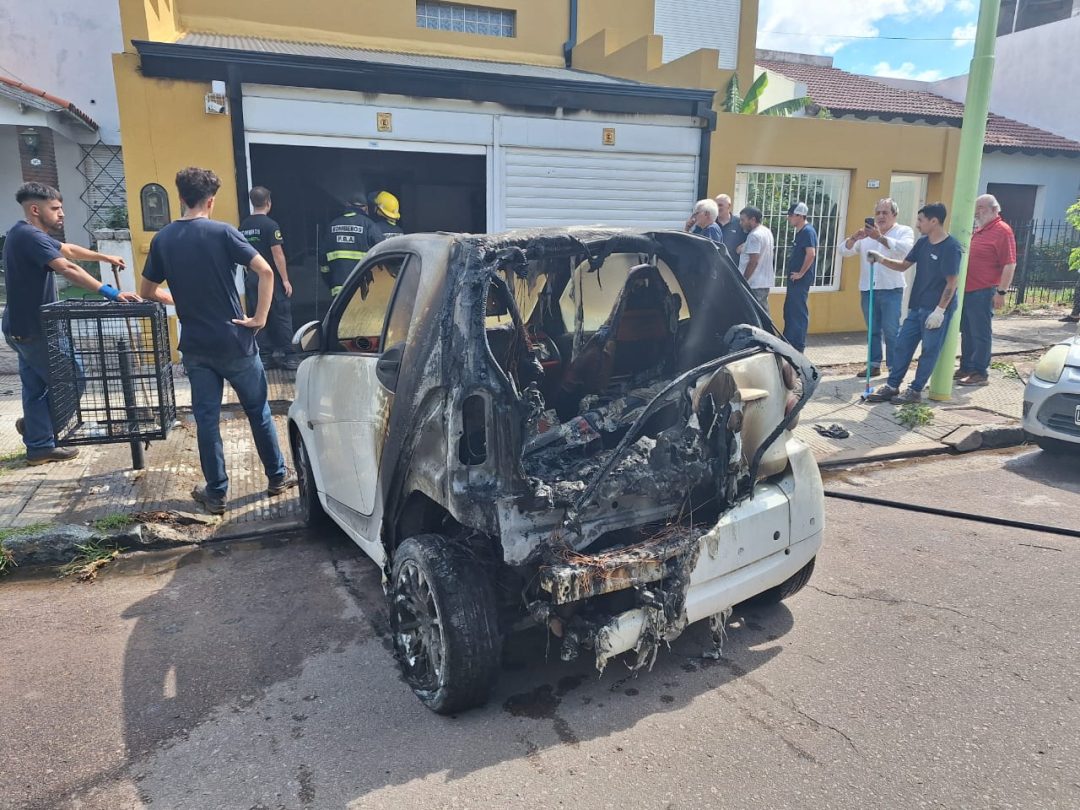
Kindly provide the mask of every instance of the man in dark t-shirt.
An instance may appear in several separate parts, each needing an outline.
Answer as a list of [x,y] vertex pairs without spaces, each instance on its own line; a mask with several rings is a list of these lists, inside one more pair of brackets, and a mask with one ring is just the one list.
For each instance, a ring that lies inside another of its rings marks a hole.
[[[941,202],[924,206],[918,213],[917,226],[922,236],[903,260],[888,259],[876,251],[868,251],[867,258],[893,270],[902,272],[914,264],[917,270],[910,294],[908,314],[897,336],[895,358],[886,383],[867,396],[867,401],[874,402],[890,401],[899,404],[922,402],[922,391],[930,378],[942,347],[950,319],[956,308],[955,294],[963,249],[959,242],[944,230],[947,209]],[[922,350],[914,379],[909,388],[901,394],[899,388],[921,341]]]
[[[141,292],[145,298],[175,305],[181,328],[179,347],[190,383],[201,465],[206,484],[195,487],[191,496],[213,514],[224,514],[228,483],[219,424],[224,380],[231,384],[249,420],[255,444],[268,479],[267,495],[279,495],[297,482],[284,463],[270,411],[265,372],[256,349],[256,332],[265,325],[273,294],[273,270],[255,248],[231,225],[210,219],[220,182],[214,171],[192,167],[179,171],[176,177],[177,189],[188,210],[184,217],[169,224],[154,237],[142,275]],[[253,315],[244,315],[234,281],[235,265],[247,266],[260,278],[258,302]],[[168,283],[168,292],[159,288],[161,283]]]
[[807,220],[808,208],[802,201],[790,205],[787,219],[795,231],[795,238],[785,266],[787,279],[783,312],[784,318],[783,336],[796,350],[804,351],[809,324],[808,295],[815,278],[818,237],[814,228]]
[[15,224],[7,234],[3,252],[7,299],[2,318],[2,328],[5,339],[18,356],[23,410],[23,417],[16,421],[16,429],[23,437],[28,465],[36,465],[69,459],[78,456],[77,448],[58,448],[54,444],[55,428],[50,413],[49,390],[49,360],[40,318],[40,306],[57,301],[55,278],[57,272],[73,284],[114,300],[135,301],[139,298],[132,293],[122,293],[90,275],[73,260],[107,262],[118,267],[125,266],[122,258],[103,254],[56,240],[48,232],[60,230],[64,221],[63,201],[58,189],[35,182],[21,185],[14,196],[23,209],[25,219]]
[[[248,194],[254,212],[241,222],[239,230],[248,241],[275,271],[274,278],[274,290],[266,327],[256,337],[265,367],[295,368],[295,359],[289,357],[293,333],[290,301],[292,290],[285,259],[282,235],[278,223],[269,216],[272,204],[270,191],[262,186],[254,186]],[[258,298],[258,275],[249,269],[245,272],[246,310],[249,316],[254,314]]]

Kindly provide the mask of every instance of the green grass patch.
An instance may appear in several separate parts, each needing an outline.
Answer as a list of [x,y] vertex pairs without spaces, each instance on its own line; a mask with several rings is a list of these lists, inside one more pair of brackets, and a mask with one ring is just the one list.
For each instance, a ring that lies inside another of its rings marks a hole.
[[126,513],[112,513],[96,520],[91,523],[91,527],[96,531],[102,533],[107,533],[122,530],[135,523],[136,521],[133,515]]
[[91,581],[95,579],[99,570],[120,555],[124,549],[114,544],[104,541],[92,540],[84,544],[75,544],[80,554],[60,569],[60,577],[74,576],[81,581]]
[[25,450],[4,454],[0,454],[0,475],[12,470],[20,468],[25,464]]
[[932,408],[928,405],[921,403],[908,403],[898,408],[895,415],[899,423],[911,429],[927,425],[932,423],[934,417]]
[[989,368],[1002,372],[1003,377],[1007,379],[1020,379],[1020,376],[1015,367],[1014,364],[1003,361],[992,361]]

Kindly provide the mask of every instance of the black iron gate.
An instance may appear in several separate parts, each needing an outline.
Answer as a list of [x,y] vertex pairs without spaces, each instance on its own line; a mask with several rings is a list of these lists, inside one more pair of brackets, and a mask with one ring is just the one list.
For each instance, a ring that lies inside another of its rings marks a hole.
[[1016,236],[1017,248],[1017,265],[1012,287],[1012,295],[1006,305],[1070,304],[1073,299],[1073,291],[1077,283],[1077,271],[1069,271],[1069,256],[1073,249],[1080,247],[1080,233],[1067,220],[1032,220],[1021,222],[1009,222]]

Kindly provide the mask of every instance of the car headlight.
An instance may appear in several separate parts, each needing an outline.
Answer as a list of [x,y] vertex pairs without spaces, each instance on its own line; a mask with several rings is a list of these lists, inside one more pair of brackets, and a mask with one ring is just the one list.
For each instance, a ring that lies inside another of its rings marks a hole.
[[1057,383],[1063,371],[1069,352],[1069,345],[1056,345],[1044,354],[1036,366],[1034,372],[1035,377],[1045,382],[1052,383]]

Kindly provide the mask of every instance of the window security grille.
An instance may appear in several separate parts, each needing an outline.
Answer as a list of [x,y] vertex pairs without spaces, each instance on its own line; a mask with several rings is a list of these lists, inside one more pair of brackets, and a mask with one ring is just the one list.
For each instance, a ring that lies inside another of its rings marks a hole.
[[736,213],[747,205],[758,207],[763,212],[763,223],[774,233],[776,249],[775,255],[776,271],[775,288],[781,289],[787,284],[784,263],[794,241],[795,231],[788,223],[786,213],[792,202],[804,201],[809,209],[808,220],[817,232],[819,241],[814,289],[838,289],[841,258],[837,250],[838,241],[846,237],[845,224],[850,175],[846,170],[813,170],[773,167],[739,167],[736,174],[735,198],[734,205]]

